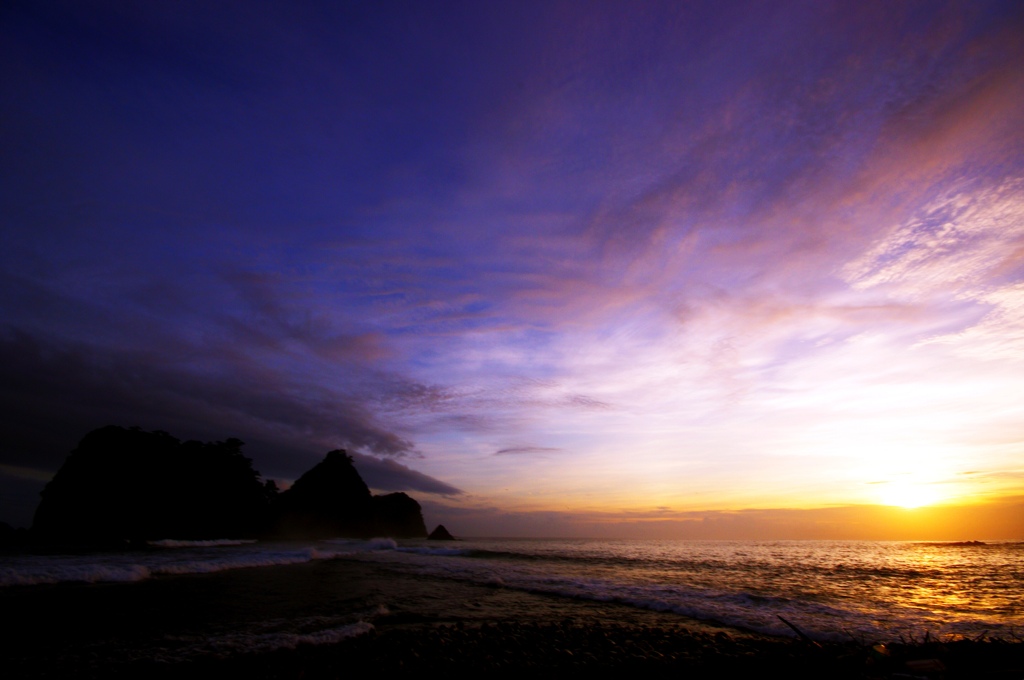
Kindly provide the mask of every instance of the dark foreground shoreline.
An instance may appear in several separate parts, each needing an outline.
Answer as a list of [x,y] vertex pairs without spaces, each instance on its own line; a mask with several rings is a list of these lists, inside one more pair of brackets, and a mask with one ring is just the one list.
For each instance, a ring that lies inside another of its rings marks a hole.
[[167,678],[241,677],[248,679],[300,680],[346,678],[358,673],[422,674],[427,671],[460,677],[485,673],[574,677],[600,670],[669,678],[761,677],[850,679],[893,678],[976,678],[1007,679],[1024,677],[1024,644],[996,640],[917,643],[870,647],[854,643],[826,643],[818,646],[791,640],[740,637],[674,628],[588,625],[565,621],[548,624],[510,622],[469,627],[458,625],[376,631],[331,645],[300,645],[294,649],[245,654],[224,658],[162,663],[141,660],[124,664],[107,664],[98,659],[84,664],[46,666],[39,675],[23,667],[7,677],[116,678]]
[[[675,678],[764,677],[841,679],[846,678],[1024,678],[1024,643],[1017,640],[920,641],[879,646],[868,640],[816,643],[793,638],[770,638],[619,604],[576,600],[444,579],[427,578],[381,570],[378,565],[337,560],[309,564],[236,570],[214,574],[159,578],[129,584],[34,586],[0,591],[0,606],[9,632],[0,653],[0,673],[7,678],[168,678],[241,677],[247,680],[343,678],[362,673],[420,674],[429,671],[459,676],[484,673],[577,676],[599,670]],[[270,650],[202,646],[219,635],[261,630],[253,622],[295,621],[305,617],[325,627],[337,626],[336,612],[381,612],[361,619],[370,632],[329,644],[298,644]]]
[[[817,647],[786,640],[739,638],[723,633],[713,634],[675,629],[591,625],[581,626],[568,621],[549,625],[507,623],[473,629],[435,628],[425,635],[422,631],[392,631],[342,643],[336,650],[316,649],[290,657],[253,659],[251,669],[260,678],[331,678],[343,676],[353,659],[360,659],[363,667],[392,672],[418,672],[428,669],[455,674],[495,671],[566,675],[605,669],[620,672],[643,673],[645,677],[754,677],[765,674],[781,677],[820,678],[926,677],[965,678],[1024,677],[1021,645],[993,642],[888,646],[883,652],[857,645],[836,644]],[[259,666],[269,673],[259,676]],[[297,661],[303,670],[295,674]]]

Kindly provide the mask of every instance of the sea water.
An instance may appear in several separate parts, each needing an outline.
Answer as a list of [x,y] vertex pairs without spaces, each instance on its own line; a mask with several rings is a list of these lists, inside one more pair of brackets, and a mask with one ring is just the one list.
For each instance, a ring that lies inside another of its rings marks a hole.
[[987,634],[1009,638],[1024,631],[1024,543],[959,544],[947,543],[818,541],[776,541],[754,542],[682,541],[506,540],[472,540],[453,547],[411,546],[360,556],[405,571],[473,581],[565,597],[625,604],[771,635],[795,634],[780,616],[814,638],[865,639],[934,636],[972,637]]
[[[619,613],[650,612],[756,633],[786,636],[796,635],[783,619],[813,638],[873,641],[904,638],[994,636],[1009,639],[1024,633],[1024,542],[1001,542],[984,544],[824,541],[710,541],[473,539],[454,542],[378,539],[372,541],[338,540],[300,543],[267,543],[232,541],[162,542],[134,552],[0,556],[0,590],[30,598],[34,588],[76,588],[79,595],[115,582],[122,598],[156,580],[165,583],[169,599],[198,599],[206,577],[221,579],[202,594],[215,618],[225,602],[246,599],[248,608],[238,621],[202,624],[188,628],[207,645],[256,649],[335,641],[371,630],[374,621],[398,608],[414,618],[418,608],[455,606],[458,595],[445,600],[445,586],[487,586],[513,602],[516,593],[534,598],[516,601],[520,607],[539,607],[538,593],[547,601],[614,606]],[[499,620],[509,612],[476,611],[476,621]],[[353,569],[362,574],[365,588],[353,590]]]

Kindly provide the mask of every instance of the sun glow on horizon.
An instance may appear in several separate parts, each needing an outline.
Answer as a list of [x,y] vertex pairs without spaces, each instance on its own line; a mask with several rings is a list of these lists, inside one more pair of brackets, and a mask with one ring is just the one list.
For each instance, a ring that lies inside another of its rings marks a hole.
[[882,504],[910,509],[914,509],[935,504],[943,499],[940,493],[932,485],[907,481],[885,483],[879,491],[879,498]]

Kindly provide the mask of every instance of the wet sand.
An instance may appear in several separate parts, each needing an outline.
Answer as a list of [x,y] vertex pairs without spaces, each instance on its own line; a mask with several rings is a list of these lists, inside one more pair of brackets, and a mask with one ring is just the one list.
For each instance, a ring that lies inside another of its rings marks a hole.
[[620,675],[666,678],[764,677],[829,679],[856,678],[1022,678],[1024,651],[1019,643],[968,641],[890,646],[881,650],[852,643],[815,646],[789,640],[761,639],[689,631],[677,628],[587,625],[568,621],[546,624],[508,622],[478,627],[440,627],[425,631],[393,630],[366,635],[331,647],[311,647],[238,659],[224,664],[194,665],[198,674],[236,673],[259,678],[342,678],[356,670],[394,674],[419,674],[425,671],[461,676],[489,673],[573,677],[605,670]]
[[[461,675],[490,671],[561,675],[609,669],[663,677],[719,677],[723,675],[852,678],[899,677],[1024,678],[1024,645],[1016,641],[944,641],[874,648],[868,640],[818,645],[795,639],[768,638],[661,613],[616,604],[574,600],[449,580],[424,578],[383,571],[376,565],[341,560],[298,565],[237,570],[215,574],[158,578],[130,584],[39,586],[4,589],[0,602],[8,630],[0,660],[6,678],[63,677],[92,678],[240,676],[250,678],[339,678],[357,672],[421,673],[428,670]],[[346,631],[351,627],[362,634],[323,644],[323,631]]]

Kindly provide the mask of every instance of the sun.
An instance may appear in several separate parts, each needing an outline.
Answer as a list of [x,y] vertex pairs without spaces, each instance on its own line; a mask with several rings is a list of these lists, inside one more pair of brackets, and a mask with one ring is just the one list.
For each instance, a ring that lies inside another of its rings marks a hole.
[[900,481],[885,483],[879,490],[880,499],[883,504],[911,509],[933,504],[940,499],[940,494],[932,485]]

